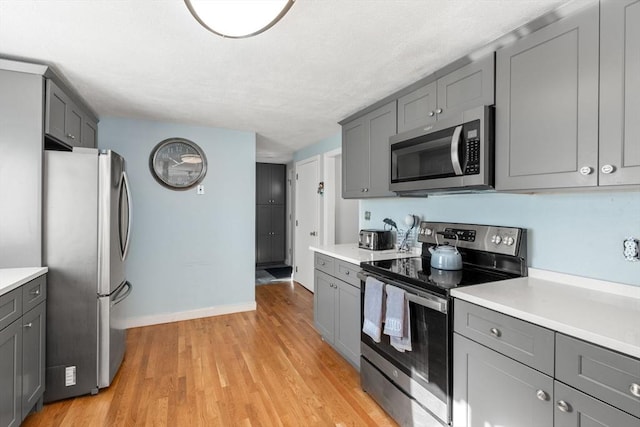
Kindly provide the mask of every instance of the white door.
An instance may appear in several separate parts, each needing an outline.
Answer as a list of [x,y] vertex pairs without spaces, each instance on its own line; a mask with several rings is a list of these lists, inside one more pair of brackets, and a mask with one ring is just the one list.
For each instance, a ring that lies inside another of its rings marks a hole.
[[313,292],[314,268],[314,254],[308,247],[313,245],[317,246],[319,242],[319,221],[320,197],[317,191],[319,182],[319,155],[296,163],[295,168],[296,175],[295,196],[295,237],[294,280]]

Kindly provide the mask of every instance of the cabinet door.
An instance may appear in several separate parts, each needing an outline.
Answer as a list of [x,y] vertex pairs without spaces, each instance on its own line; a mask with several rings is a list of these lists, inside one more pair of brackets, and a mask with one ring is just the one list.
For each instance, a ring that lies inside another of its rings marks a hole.
[[496,190],[520,190],[593,186],[597,185],[598,127],[598,33],[599,15],[597,6],[589,8],[553,23],[497,51],[496,82]]
[[437,107],[436,111],[438,120],[444,119],[478,106],[487,105],[493,105],[495,101],[495,88],[494,84],[495,78],[495,64],[494,53],[456,70],[437,80]]
[[389,137],[396,134],[397,125],[396,104],[395,100],[367,115],[367,122],[369,127],[370,149],[370,163],[368,172],[370,176],[370,186],[365,193],[365,197],[378,197],[393,196],[396,194],[389,190],[390,180],[390,154]]
[[436,82],[432,82],[410,93],[399,98],[397,105],[397,117],[398,133],[402,132],[432,123],[436,122],[436,115],[435,111],[437,106],[436,100],[437,96],[437,86]]
[[369,130],[365,122],[367,116],[365,116],[342,126],[342,151],[343,155],[342,164],[343,169],[342,198],[359,198],[363,197],[365,190],[370,187],[369,173],[370,161]]
[[24,419],[37,403],[44,393],[45,381],[45,338],[46,303],[42,302],[36,307],[25,314],[22,319],[23,331],[23,363],[22,367],[23,371],[22,382],[22,419]]
[[632,416],[626,413],[565,385],[556,380],[554,389],[555,405],[555,427],[638,427],[640,424],[640,419]]
[[281,164],[270,164],[271,176],[271,199],[273,204],[281,205],[285,205],[286,183],[286,166]]
[[458,427],[495,426],[548,427],[553,426],[553,382],[552,378],[459,335],[454,332],[454,356],[453,389],[454,393],[453,426]]
[[286,257],[285,238],[285,205],[275,205],[270,207],[271,209],[271,258],[270,262],[277,262],[284,261]]
[[359,367],[360,357],[360,315],[361,311],[360,302],[360,289],[339,280],[335,280],[335,331],[334,344],[338,351],[342,354],[353,364]]
[[22,394],[22,322],[19,320],[14,322],[6,328],[0,331],[0,426],[5,427],[16,427],[20,425],[22,420],[21,412]]
[[256,212],[256,263],[266,263],[271,261],[271,234],[272,213],[271,206],[267,205],[257,205]]
[[335,279],[322,272],[315,270],[314,273],[314,321],[317,331],[322,335],[323,339],[331,344],[334,342],[334,336],[335,302],[334,304],[335,294],[333,283]]
[[71,101],[63,91],[51,80],[47,80],[46,97],[45,132],[63,142],[67,142],[66,132],[65,132],[67,120],[67,107]]
[[67,106],[66,123],[65,127],[66,135],[66,142],[73,146],[82,146],[82,133],[83,121],[84,121],[82,113],[75,104],[69,103]]
[[83,117],[83,126],[81,132],[81,146],[89,148],[97,148],[97,123],[94,122],[86,117]]
[[[640,0],[620,0],[601,3],[601,55],[600,70],[601,74],[600,95],[600,164],[599,185],[640,185],[640,28]],[[608,173],[603,173],[603,168],[613,170]]]
[[270,188],[271,184],[271,172],[270,165],[265,163],[256,163],[256,204],[263,205],[270,204],[271,196],[271,192]]

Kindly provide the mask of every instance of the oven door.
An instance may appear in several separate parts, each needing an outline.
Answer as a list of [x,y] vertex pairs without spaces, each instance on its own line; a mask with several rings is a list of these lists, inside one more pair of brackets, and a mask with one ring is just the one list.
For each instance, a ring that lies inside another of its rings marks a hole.
[[409,302],[410,314],[412,351],[400,352],[390,345],[390,337],[382,333],[381,342],[377,343],[366,334],[361,333],[361,349],[362,357],[379,371],[389,381],[446,424],[451,420],[451,399],[450,395],[451,373],[450,359],[451,345],[451,327],[448,314],[449,302],[441,297],[415,289],[408,285],[367,272],[358,274],[363,282],[361,288],[361,312],[364,313],[364,293],[366,276],[370,275],[383,282],[404,289]]

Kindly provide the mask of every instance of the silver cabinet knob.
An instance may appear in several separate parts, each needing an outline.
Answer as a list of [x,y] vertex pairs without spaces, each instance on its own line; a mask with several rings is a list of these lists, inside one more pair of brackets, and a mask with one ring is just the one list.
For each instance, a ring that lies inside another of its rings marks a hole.
[[313,231],[311,233],[310,231],[310,236],[317,236],[317,232]]
[[606,164],[601,167],[601,172],[604,174],[610,174],[614,172],[615,171],[615,167],[612,165]]
[[364,192],[368,192],[369,189],[367,188],[363,188],[362,191]]
[[500,337],[501,335],[501,331],[499,329],[495,328],[491,328],[490,331],[491,334],[496,337]]
[[69,138],[73,140],[75,139],[75,136],[71,134],[68,134],[66,135],[68,139]]
[[30,295],[36,296],[40,295],[40,289],[37,289],[30,291]]
[[590,175],[593,171],[593,169],[591,167],[587,166],[582,166],[579,171],[581,175],[585,176]]
[[562,412],[568,413],[572,411],[572,409],[570,405],[566,402],[562,400],[559,400],[557,403],[557,408]]
[[429,117],[433,117],[435,114],[435,112],[433,111],[431,111],[428,113]]
[[541,390],[537,390],[536,395],[539,400],[543,401],[547,401],[549,400],[549,396],[545,391]]
[[435,111],[437,115],[438,114],[441,114],[443,111],[443,109],[439,108]]
[[348,276],[350,273],[350,271],[346,271],[345,274],[346,275]]
[[635,396],[640,398],[640,384],[634,383],[633,382],[629,388],[630,393]]
[[322,262],[321,260],[320,265],[325,266],[326,264],[323,260]]
[[29,323],[24,325],[24,328],[30,328],[32,327],[32,323],[31,322]]

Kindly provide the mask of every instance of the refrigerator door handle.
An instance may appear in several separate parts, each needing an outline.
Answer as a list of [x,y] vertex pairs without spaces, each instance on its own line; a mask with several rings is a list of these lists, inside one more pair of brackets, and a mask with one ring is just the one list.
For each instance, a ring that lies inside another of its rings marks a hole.
[[131,292],[133,288],[133,285],[128,281],[127,280],[117,293],[110,305],[112,307],[118,304],[127,298]]
[[122,259],[125,260],[127,256],[129,247],[131,230],[132,213],[132,209],[130,189],[127,173],[123,171],[122,174],[124,191],[126,192],[127,204],[127,216],[128,214],[127,223],[127,227],[126,236],[124,244],[124,248],[122,252]]

